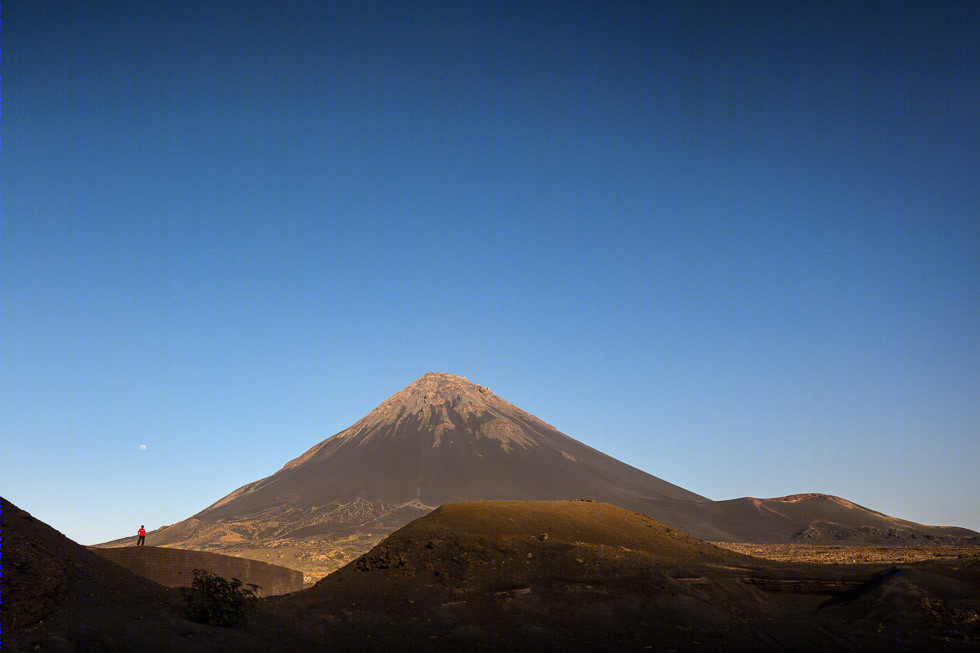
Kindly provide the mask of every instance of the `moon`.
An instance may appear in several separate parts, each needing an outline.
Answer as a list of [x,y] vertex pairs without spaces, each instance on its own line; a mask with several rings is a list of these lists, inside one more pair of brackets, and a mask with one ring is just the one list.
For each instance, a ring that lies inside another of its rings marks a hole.
[[144,451],[147,449],[147,445],[145,444],[141,444],[139,448]]

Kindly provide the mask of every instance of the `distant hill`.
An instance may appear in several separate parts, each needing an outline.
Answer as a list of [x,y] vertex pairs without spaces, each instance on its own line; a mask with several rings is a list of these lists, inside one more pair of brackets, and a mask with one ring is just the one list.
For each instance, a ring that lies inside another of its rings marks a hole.
[[925,525],[885,515],[836,496],[811,493],[764,499],[750,497],[721,501],[683,502],[649,500],[640,503],[638,509],[655,518],[703,539],[728,542],[841,544],[949,544],[975,542],[980,544],[980,534],[964,528]]

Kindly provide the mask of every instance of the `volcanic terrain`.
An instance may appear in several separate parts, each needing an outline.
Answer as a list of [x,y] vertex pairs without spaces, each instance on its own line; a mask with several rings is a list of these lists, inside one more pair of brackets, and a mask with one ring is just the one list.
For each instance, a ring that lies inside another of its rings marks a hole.
[[3,542],[2,630],[4,650],[19,651],[214,651],[266,651],[272,648],[254,636],[231,629],[210,627],[188,621],[179,616],[174,606],[180,601],[175,591],[139,576],[72,541],[59,532],[0,497],[0,514]]
[[319,637],[330,641],[336,633],[348,633],[382,651],[405,642],[427,642],[426,649],[555,650],[917,650],[940,643],[949,650],[968,650],[980,642],[980,560],[976,552],[952,565],[862,566],[779,564],[732,553],[636,513],[607,504],[585,501],[500,501],[448,504],[396,531],[368,553],[305,591],[279,598],[282,604],[322,625]]
[[[674,527],[707,540],[726,542],[785,543],[968,543],[979,534],[963,529],[926,526],[890,517],[834,496],[810,494],[772,499],[747,498],[716,502],[636,469],[571,438],[478,385],[451,374],[429,372],[382,403],[355,424],[309,449],[275,474],[242,487],[188,519],[147,534],[147,544],[229,553],[302,570],[315,578],[354,559],[396,529],[446,502],[473,500],[549,500],[586,498],[640,511]],[[102,546],[122,546],[131,543],[128,537]]]
[[955,560],[899,566],[779,564],[726,551],[634,512],[592,501],[502,501],[447,504],[395,532],[370,551],[305,591],[259,600],[242,628],[215,628],[189,622],[177,615],[175,593],[114,566],[3,500],[4,568],[3,650],[120,651],[493,651],[700,650],[971,651],[980,643],[980,554],[975,552]]
[[[463,377],[430,372],[392,396],[355,424],[310,449],[271,476],[244,486],[190,518],[147,534],[147,544],[217,551],[251,557],[307,571],[329,571],[367,550],[385,535],[447,501],[509,499],[538,500],[588,498],[628,507],[637,507],[642,500],[706,501],[705,497],[676,486],[612,458],[569,437]],[[106,546],[127,545],[130,539],[107,542]]]

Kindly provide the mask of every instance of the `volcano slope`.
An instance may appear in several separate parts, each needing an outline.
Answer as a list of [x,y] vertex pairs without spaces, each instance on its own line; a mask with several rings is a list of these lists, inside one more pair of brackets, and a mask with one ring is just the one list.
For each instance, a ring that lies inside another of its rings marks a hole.
[[980,565],[976,560],[955,566],[903,567],[789,565],[764,561],[726,551],[636,513],[607,504],[585,501],[499,501],[447,504],[393,533],[368,553],[303,592],[270,599],[316,629],[308,635],[318,643],[359,641],[368,650],[653,650],[920,650],[940,644],[948,650],[974,650],[980,640]]

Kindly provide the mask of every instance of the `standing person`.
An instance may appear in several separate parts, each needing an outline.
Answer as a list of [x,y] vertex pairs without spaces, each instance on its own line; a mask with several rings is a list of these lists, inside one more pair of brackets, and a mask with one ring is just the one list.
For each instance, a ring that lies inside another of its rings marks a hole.
[[145,537],[146,533],[145,529],[142,524],[138,531],[138,540],[136,546],[143,546],[145,543]]

